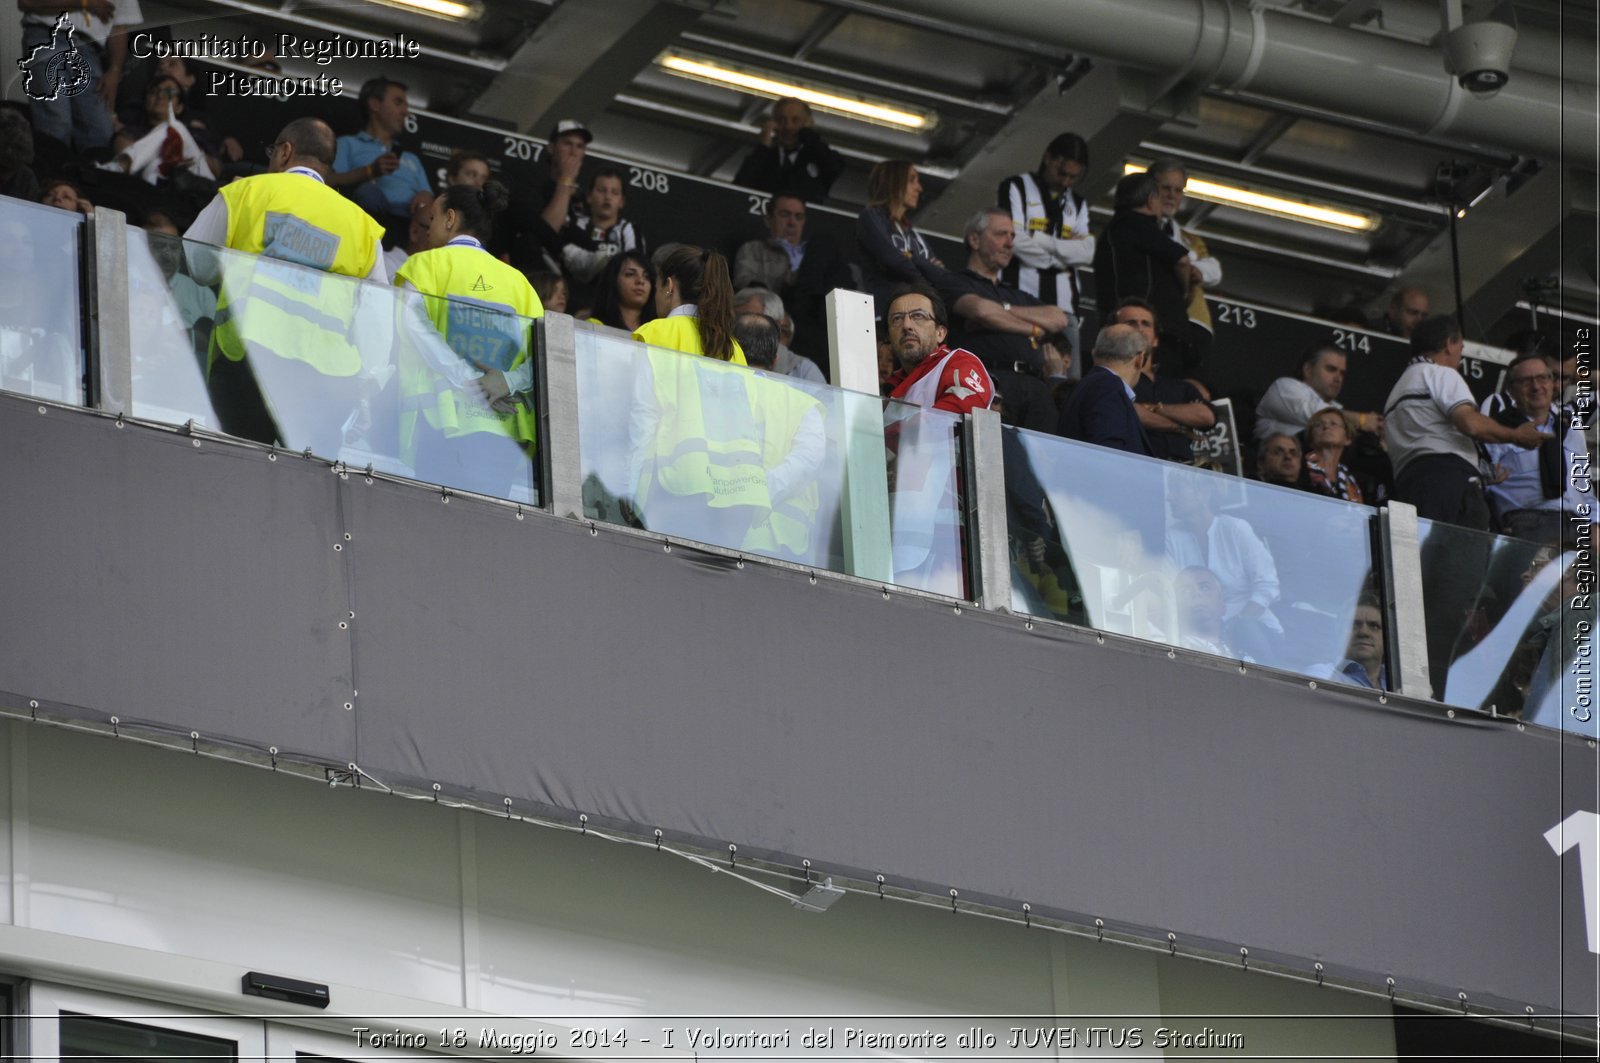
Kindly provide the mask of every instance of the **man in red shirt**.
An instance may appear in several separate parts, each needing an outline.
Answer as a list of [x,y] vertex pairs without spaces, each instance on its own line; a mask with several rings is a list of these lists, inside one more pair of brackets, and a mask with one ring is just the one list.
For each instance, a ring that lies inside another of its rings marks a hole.
[[990,407],[995,395],[992,379],[977,356],[961,348],[952,350],[943,344],[947,334],[947,312],[941,297],[930,288],[904,286],[892,291],[886,314],[891,349],[901,368],[890,376],[891,398],[959,414]]

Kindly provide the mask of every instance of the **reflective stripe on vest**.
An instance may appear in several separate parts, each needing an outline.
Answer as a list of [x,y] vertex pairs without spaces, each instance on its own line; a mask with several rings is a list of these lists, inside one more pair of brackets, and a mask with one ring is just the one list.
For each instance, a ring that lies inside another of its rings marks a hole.
[[220,192],[228,207],[228,247],[255,257],[226,255],[210,356],[242,360],[248,351],[305,361],[327,376],[348,377],[359,373],[362,359],[349,334],[359,293],[358,280],[370,272],[382,228],[358,207],[317,180],[300,174],[276,173],[253,176],[225,185]]
[[[542,303],[522,273],[477,247],[449,245],[410,256],[395,274],[423,293],[426,312],[452,352],[474,367],[480,365],[506,372],[526,362],[530,352],[528,319],[543,315]],[[441,378],[408,344],[400,382],[402,411],[422,413],[431,426],[449,438],[478,433],[506,436],[531,444],[536,438],[536,412],[524,405],[511,415],[500,414],[461,395],[449,381]],[[402,423],[402,447],[407,447],[414,428],[414,417]]]
[[[655,482],[669,494],[686,497],[701,496],[711,508],[750,506],[770,510],[760,425],[749,371],[697,356],[647,349],[660,416],[653,448]],[[640,502],[647,505],[653,477],[646,476],[636,492]]]

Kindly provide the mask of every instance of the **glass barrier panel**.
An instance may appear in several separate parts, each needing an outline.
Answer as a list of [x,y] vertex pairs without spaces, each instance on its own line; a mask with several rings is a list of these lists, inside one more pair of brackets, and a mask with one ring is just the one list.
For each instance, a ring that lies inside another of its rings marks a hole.
[[79,406],[84,403],[85,358],[82,332],[83,304],[80,262],[85,215],[0,196],[0,245],[6,250],[0,257],[0,389]]
[[[134,417],[177,423],[190,421],[214,431],[440,485],[524,502],[537,503],[532,322],[486,301],[435,297],[132,228],[128,230]],[[520,389],[513,395],[492,386],[503,381]]]
[[1081,625],[1360,686],[1384,686],[1382,612],[1377,604],[1369,532],[1371,508],[1030,431],[1007,428],[1003,438],[1015,610]]
[[1596,621],[1592,597],[1586,593],[1583,551],[1551,546],[1422,519],[1419,523],[1428,663],[1435,698],[1453,706],[1492,712],[1600,738],[1594,714],[1591,659],[1579,656]]
[[964,513],[960,442],[961,417],[950,412],[911,405],[898,401],[885,401],[883,413],[884,432],[889,442],[889,477],[894,583],[959,598],[970,598],[964,530]]
[[958,418],[884,402],[879,398],[642,344],[618,331],[580,322],[575,329],[583,506],[585,516],[796,563],[958,594],[965,588],[956,482]]

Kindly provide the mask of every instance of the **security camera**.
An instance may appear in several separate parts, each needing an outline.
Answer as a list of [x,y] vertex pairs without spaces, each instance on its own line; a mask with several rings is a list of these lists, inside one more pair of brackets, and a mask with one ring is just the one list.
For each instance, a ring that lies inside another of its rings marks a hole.
[[1479,98],[1493,96],[1509,81],[1511,61],[1517,38],[1516,28],[1499,22],[1484,21],[1462,26],[1447,33],[1444,38],[1446,70],[1455,74],[1461,86]]

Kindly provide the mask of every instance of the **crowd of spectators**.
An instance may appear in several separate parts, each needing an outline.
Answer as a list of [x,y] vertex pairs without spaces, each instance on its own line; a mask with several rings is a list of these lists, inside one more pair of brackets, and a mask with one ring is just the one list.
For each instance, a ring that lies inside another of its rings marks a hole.
[[[736,180],[764,192],[764,230],[726,257],[714,248],[652,243],[630,217],[624,172],[588,161],[593,134],[581,120],[561,120],[551,129],[533,181],[507,191],[485,155],[458,150],[435,181],[406,139],[411,104],[406,84],[379,76],[362,85],[346,135],[304,125],[267,146],[265,166],[245,157],[250,136],[212,128],[190,92],[196,80],[182,60],[166,59],[130,84],[123,36],[142,14],[131,0],[89,0],[80,17],[91,34],[95,92],[66,107],[0,108],[0,192],[70,210],[93,211],[82,178],[117,173],[200,202],[222,190],[197,217],[173,198],[139,212],[148,229],[274,255],[271,241],[229,242],[230,181],[299,172],[349,200],[383,237],[370,262],[310,264],[441,295],[467,295],[440,278],[440,249],[467,246],[494,257],[498,288],[515,287],[518,315],[566,312],[649,343],[817,386],[826,383],[825,295],[839,286],[865,290],[875,302],[883,395],[955,413],[994,407],[1008,426],[1188,466],[1197,442],[1220,423],[1207,381],[1214,336],[1205,293],[1223,283],[1222,265],[1180,220],[1188,174],[1180,161],[1164,158],[1115,182],[1112,219],[1095,233],[1078,186],[1092,166],[1087,142],[1068,131],[1044,146],[1037,169],[1008,177],[963,227],[964,259],[942,262],[913,224],[925,190],[914,162],[888,159],[872,166],[852,248],[808,230],[807,208],[826,199],[845,166],[800,99],[777,100]],[[1506,389],[1479,410],[1458,371],[1463,339],[1451,318],[1435,317],[1421,288],[1399,286],[1378,325],[1410,342],[1413,356],[1381,411],[1341,407],[1349,355],[1326,345],[1306,352],[1295,374],[1276,379],[1243,418],[1256,442],[1246,462],[1261,482],[1362,505],[1407,500],[1426,518],[1557,546],[1573,532],[1563,514],[1592,499],[1561,474],[1588,451],[1559,395],[1573,370],[1545,352],[1524,353],[1509,369]],[[1196,648],[1267,662],[1282,660],[1279,568],[1292,544],[1230,512],[1227,498],[1181,478],[1164,491],[1164,553],[1171,575],[1170,636]],[[513,450],[467,446],[467,405],[436,405],[407,429],[417,470],[501,493],[533,446],[527,353],[510,345],[486,360],[434,351],[433,372],[496,411],[475,431],[516,439]],[[761,491],[723,479],[703,490],[725,493],[719,535],[795,553],[798,532],[760,514],[807,497],[798,480],[820,460],[814,408],[752,387],[772,408],[784,453],[767,456]],[[665,499],[697,496],[699,480],[660,448],[667,420],[678,437],[712,431],[667,390],[668,372],[655,360],[636,388],[630,434],[640,489],[629,518],[659,528],[708,530]],[[1017,559],[1043,573],[1040,529],[1061,531],[1025,456],[1008,443],[1006,477],[1035,486],[1012,492],[1013,513],[1028,513]],[[1371,660],[1372,619],[1354,597],[1329,612],[1358,618],[1344,653],[1326,653],[1330,677],[1382,686],[1382,662]],[[1078,268],[1092,263],[1101,327],[1087,351]],[[270,441],[283,430],[260,412],[227,415],[239,434]],[[1074,577],[1057,558],[1050,579],[1076,609]],[[431,402],[420,379],[401,379],[410,397]],[[222,340],[222,373],[238,360]]]

